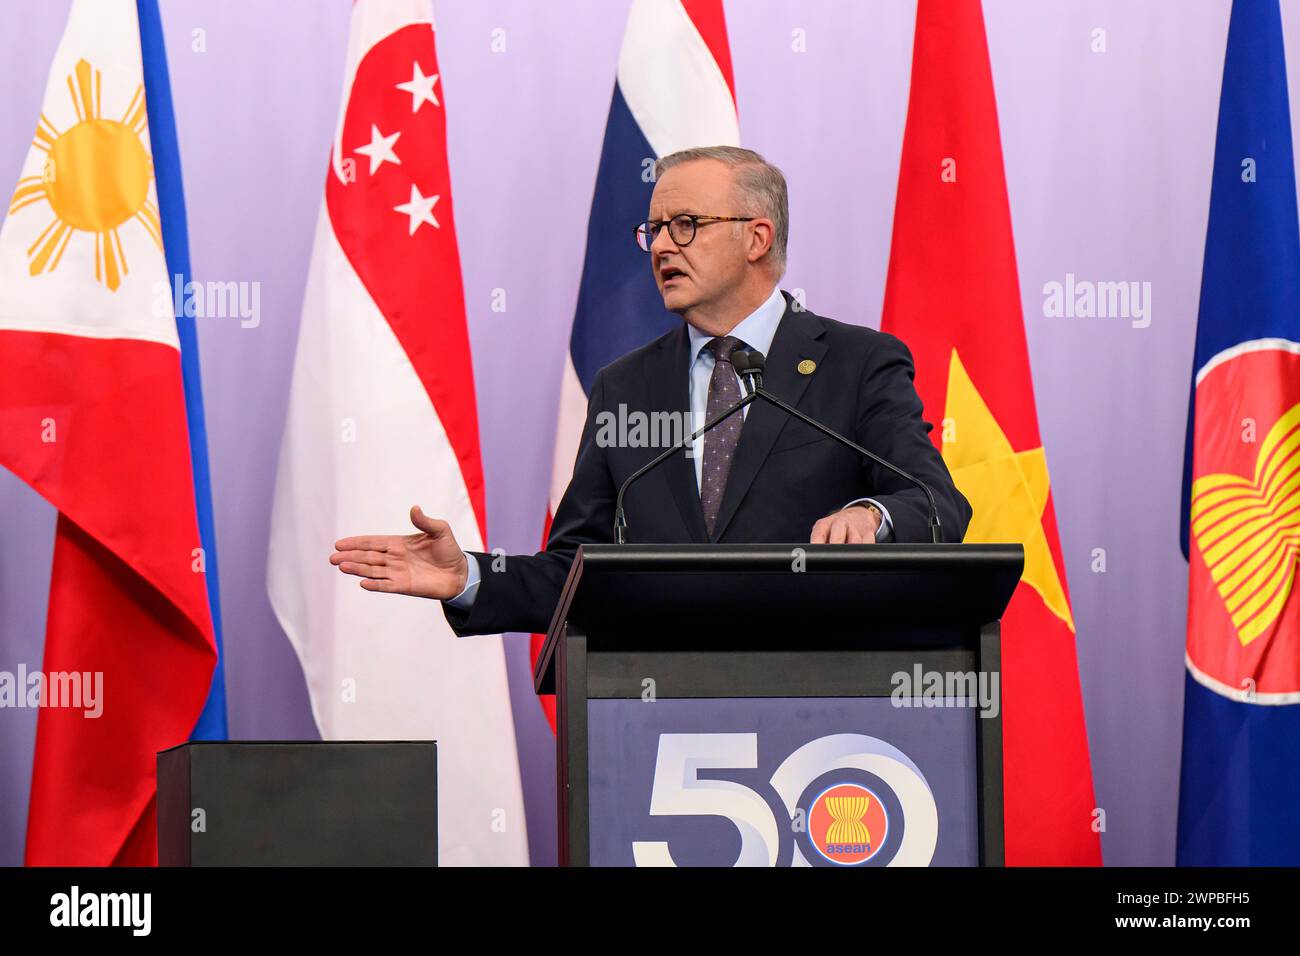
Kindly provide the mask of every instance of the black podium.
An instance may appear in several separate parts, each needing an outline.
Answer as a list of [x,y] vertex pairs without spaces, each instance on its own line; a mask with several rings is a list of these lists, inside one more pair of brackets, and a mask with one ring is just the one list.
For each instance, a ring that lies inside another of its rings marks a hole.
[[538,693],[556,693],[559,854],[561,865],[1002,865],[1003,829],[999,619],[1020,577],[1024,557],[1020,545],[594,545],[579,549],[534,673]]

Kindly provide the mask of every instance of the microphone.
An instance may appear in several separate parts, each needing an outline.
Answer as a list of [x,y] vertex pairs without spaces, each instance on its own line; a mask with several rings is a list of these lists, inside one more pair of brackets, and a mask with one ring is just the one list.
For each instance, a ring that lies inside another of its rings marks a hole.
[[762,375],[765,365],[765,360],[761,352],[742,350],[734,350],[731,357],[733,368],[740,377],[748,395],[762,386]]
[[623,482],[617,493],[614,528],[615,544],[625,544],[627,525],[623,504],[625,494],[632,484],[667,460],[671,455],[690,446],[696,438],[701,436],[750,404],[759,396],[751,389],[749,393],[692,434],[680,440],[633,473]]
[[761,352],[737,350],[731,354],[731,363],[745,385],[747,392],[746,400],[761,398],[860,454],[875,463],[920,488],[927,497],[929,512],[929,526],[933,543],[942,543],[939,513],[932,491],[927,485],[904,470],[859,445],[786,403],[765,389],[762,384],[762,374],[765,368],[765,359]]

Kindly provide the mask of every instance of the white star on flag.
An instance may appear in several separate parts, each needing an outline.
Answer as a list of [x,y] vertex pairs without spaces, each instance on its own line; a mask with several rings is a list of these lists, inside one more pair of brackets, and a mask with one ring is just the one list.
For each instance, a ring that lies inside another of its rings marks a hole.
[[370,161],[369,174],[373,175],[383,162],[387,161],[401,166],[401,161],[395,153],[393,147],[401,132],[396,132],[386,137],[381,134],[377,127],[372,125],[371,141],[368,145],[356,148],[354,152],[367,156]]
[[426,76],[422,73],[419,63],[415,62],[413,66],[413,78],[407,82],[396,84],[397,88],[412,95],[412,113],[416,112],[425,101],[430,102],[437,106],[441,106],[433,88],[439,77],[439,73]]
[[414,235],[420,225],[426,222],[439,229],[440,225],[432,213],[432,207],[440,200],[440,195],[435,195],[427,198],[422,196],[415,184],[411,184],[410,202],[396,206],[394,210],[409,216],[409,235]]

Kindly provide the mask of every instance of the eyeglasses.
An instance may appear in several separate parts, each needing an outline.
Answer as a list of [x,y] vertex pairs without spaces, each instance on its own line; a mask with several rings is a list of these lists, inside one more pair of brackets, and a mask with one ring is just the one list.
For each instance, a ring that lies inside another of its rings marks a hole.
[[634,233],[638,247],[648,253],[660,231],[666,224],[671,239],[679,247],[689,245],[695,238],[698,226],[722,222],[744,222],[753,221],[756,217],[729,217],[693,215],[682,213],[667,221],[646,220],[634,227]]

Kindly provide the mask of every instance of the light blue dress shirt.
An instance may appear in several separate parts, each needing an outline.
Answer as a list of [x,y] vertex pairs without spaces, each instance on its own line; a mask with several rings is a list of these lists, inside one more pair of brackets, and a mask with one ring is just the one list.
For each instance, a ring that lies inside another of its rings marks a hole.
[[[687,325],[690,353],[694,357],[689,372],[689,396],[694,432],[706,422],[709,385],[716,362],[712,352],[704,348],[714,336]],[[740,322],[729,334],[742,342],[750,349],[768,355],[778,326],[787,306],[779,288],[774,287],[772,294],[753,312]],[[468,566],[467,582],[463,592],[446,602],[457,609],[466,610],[472,607],[481,578],[481,572],[475,557],[467,554]],[[877,543],[892,540],[892,520],[886,508],[873,498],[862,498],[845,505],[872,504],[881,511],[882,522],[876,533]],[[694,439],[691,450],[698,488],[702,481],[703,435]],[[747,416],[749,409],[748,405],[740,414]],[[739,384],[741,395],[745,394],[743,384]]]

